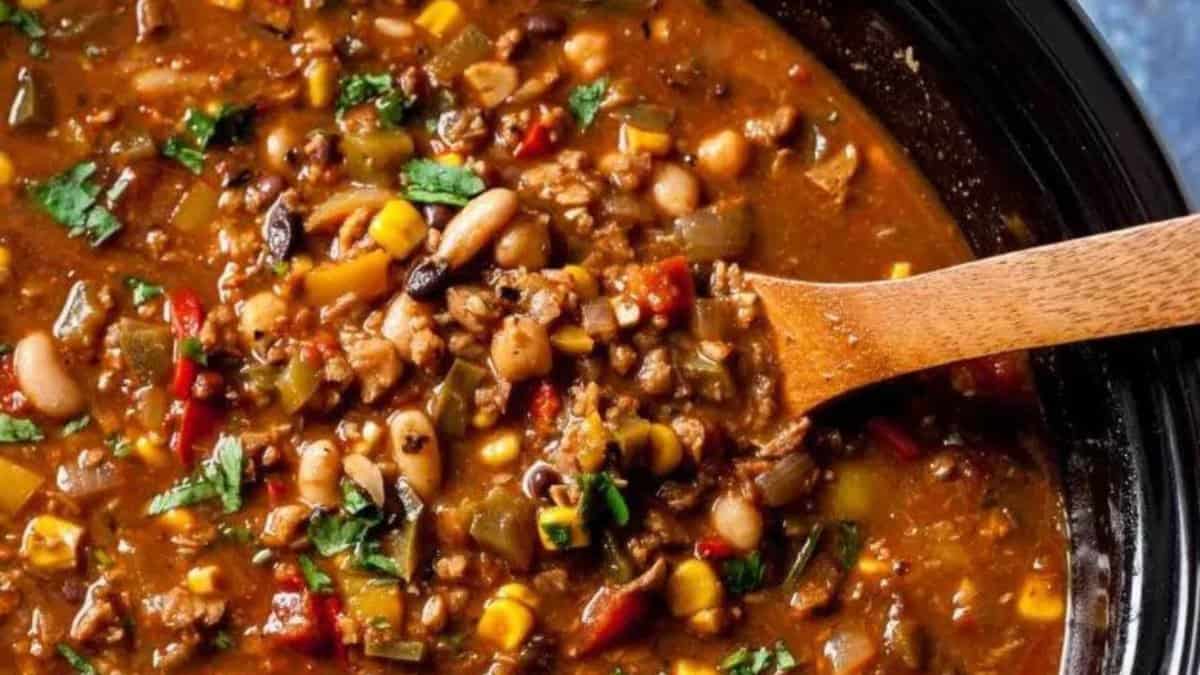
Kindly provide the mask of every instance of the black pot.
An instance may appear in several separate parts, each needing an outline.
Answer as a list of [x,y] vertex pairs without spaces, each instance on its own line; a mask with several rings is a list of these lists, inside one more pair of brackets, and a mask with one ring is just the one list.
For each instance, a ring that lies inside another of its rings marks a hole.
[[[1016,247],[1000,215],[1023,213],[1044,242],[1181,215],[1189,211],[1180,184],[1136,102],[1081,12],[1065,0],[759,0],[757,4],[827,63],[882,120],[925,170],[980,256]],[[1045,418],[1058,447],[1071,539],[1071,599],[1062,673],[1200,673],[1200,599],[1195,538],[1199,529],[1197,447],[1200,434],[1200,331],[1179,331],[1051,350],[1035,354]],[[910,45],[920,66],[915,72],[901,55]]]

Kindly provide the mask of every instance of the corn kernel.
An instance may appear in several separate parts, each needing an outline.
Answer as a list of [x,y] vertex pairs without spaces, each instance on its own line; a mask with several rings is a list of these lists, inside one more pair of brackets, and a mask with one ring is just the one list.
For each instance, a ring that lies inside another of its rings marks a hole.
[[232,11],[243,11],[245,4],[245,0],[209,0],[210,4],[225,9]]
[[455,167],[463,167],[465,160],[462,154],[454,152],[449,152],[435,156],[434,160],[438,163],[444,166]]
[[150,435],[142,435],[134,442],[134,451],[142,461],[151,466],[160,468],[168,465],[172,462],[171,457],[162,443],[157,437]]
[[903,261],[893,263],[888,277],[892,280],[898,280],[910,277],[912,273],[912,267],[911,262]]
[[74,568],[77,564],[78,546],[83,534],[83,528],[77,524],[49,515],[40,515],[31,520],[24,531],[19,554],[34,566],[42,569],[57,570],[66,570]]
[[580,326],[565,326],[554,333],[550,339],[552,345],[561,352],[576,356],[582,356],[591,353],[595,344],[594,340]]
[[701,635],[710,636],[720,633],[724,626],[724,612],[719,608],[710,608],[698,612],[689,617],[687,621],[688,627],[695,632]]
[[11,185],[15,178],[15,168],[11,159],[6,153],[0,151],[0,187],[5,187]]
[[412,204],[405,200],[396,199],[388,201],[372,220],[368,231],[372,239],[396,259],[404,259],[425,240],[428,230],[425,220]]
[[524,605],[535,612],[540,608],[540,599],[536,592],[524,584],[514,582],[505,585],[498,589],[495,595],[496,599],[508,599],[517,601]]
[[534,616],[532,611],[519,601],[499,597],[486,605],[477,627],[479,637],[505,651],[512,651],[521,646],[532,631],[534,624]]
[[574,507],[564,506],[552,506],[539,509],[537,519],[539,536],[544,548],[551,551],[587,547],[590,542],[590,535],[584,524],[578,509]]
[[184,534],[194,529],[196,525],[196,520],[194,516],[188,509],[182,508],[177,508],[168,511],[159,516],[158,521],[161,524],[167,529],[177,534]]
[[605,462],[608,440],[608,433],[598,413],[593,412],[585,417],[580,423],[580,431],[583,442],[577,454],[577,460],[582,470],[586,472],[594,472],[600,470]]
[[1065,610],[1065,602],[1062,594],[1054,588],[1053,581],[1046,576],[1039,574],[1030,574],[1024,581],[1018,595],[1018,612],[1024,618],[1032,621],[1045,622],[1054,622],[1060,620]]
[[186,585],[191,592],[198,595],[211,595],[217,591],[217,587],[219,575],[219,568],[212,565],[191,568],[187,573],[186,578]]
[[563,269],[572,279],[576,293],[584,300],[594,299],[599,293],[598,283],[594,275],[586,269],[578,265],[566,265]]
[[858,571],[865,576],[877,578],[887,576],[891,571],[891,566],[870,554],[863,554],[859,559],[856,566]]
[[670,426],[655,423],[651,425],[649,432],[650,453],[650,470],[656,476],[666,476],[675,470],[682,462],[683,452],[682,445],[677,435]]
[[5,285],[12,275],[11,262],[11,251],[6,247],[0,244],[0,286]]
[[49,0],[19,0],[18,4],[23,9],[32,11],[35,10],[39,10],[44,8],[49,4]]
[[332,104],[335,94],[335,65],[330,59],[318,59],[309,63],[305,70],[306,94],[309,105],[314,108],[325,108]]
[[464,19],[463,12],[457,3],[452,0],[436,0],[427,5],[414,22],[436,37],[441,38],[462,24]]
[[682,659],[673,663],[671,671],[671,675],[718,675],[717,669],[710,665],[691,659]]
[[620,151],[625,154],[640,154],[645,153],[654,156],[663,156],[669,153],[671,149],[672,140],[670,135],[666,133],[640,130],[630,124],[626,124],[621,127],[620,144]]
[[496,433],[484,443],[480,449],[480,457],[484,464],[493,468],[499,468],[510,464],[518,458],[521,448],[521,437],[517,432],[510,430],[504,430]]
[[678,565],[672,572],[668,580],[667,589],[668,604],[673,615],[677,617],[689,617],[701,611],[719,607],[723,600],[723,588],[715,571],[707,562],[695,559],[689,559]]

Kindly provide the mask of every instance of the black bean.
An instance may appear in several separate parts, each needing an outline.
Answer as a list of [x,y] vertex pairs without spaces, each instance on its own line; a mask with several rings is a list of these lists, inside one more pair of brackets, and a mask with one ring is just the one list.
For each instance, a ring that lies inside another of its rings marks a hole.
[[543,12],[536,12],[525,16],[522,27],[528,35],[535,38],[551,40],[562,36],[566,30],[566,21],[560,16]]
[[406,285],[406,291],[413,298],[419,300],[431,300],[440,294],[447,288],[450,277],[448,263],[441,259],[432,257],[424,260],[416,265],[409,274]]
[[451,207],[440,204],[425,204],[422,208],[422,213],[429,226],[436,229],[441,229],[445,227],[454,216],[454,211]]
[[303,222],[301,217],[292,207],[286,193],[278,198],[269,209],[264,220],[262,235],[267,247],[267,256],[269,261],[273,263],[279,263],[289,258],[295,251],[299,244],[303,229]]
[[538,460],[527,469],[522,478],[522,489],[525,495],[531,499],[540,500],[547,499],[549,490],[553,486],[562,483],[562,477],[559,472],[546,462]]

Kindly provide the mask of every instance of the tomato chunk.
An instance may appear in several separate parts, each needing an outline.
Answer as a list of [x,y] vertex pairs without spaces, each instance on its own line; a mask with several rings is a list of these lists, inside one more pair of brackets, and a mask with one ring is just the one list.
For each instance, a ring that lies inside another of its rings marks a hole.
[[694,284],[686,258],[678,255],[641,268],[629,281],[631,293],[641,306],[654,314],[674,318],[685,316],[692,308],[695,298]]
[[514,151],[514,157],[518,159],[528,159],[543,156],[551,151],[553,144],[552,126],[540,119],[526,130],[522,140]]
[[276,593],[272,599],[271,612],[263,628],[263,633],[279,645],[307,653],[316,653],[322,648],[322,635],[315,601],[311,593],[301,590],[285,590]]
[[535,428],[542,433],[547,433],[553,429],[554,423],[561,411],[562,405],[561,399],[553,383],[543,380],[538,385],[533,394],[530,406]]
[[630,636],[649,614],[651,607],[650,599],[645,591],[604,587],[594,594],[583,610],[581,639],[576,651],[581,656],[601,651]]
[[733,557],[737,554],[737,550],[729,543],[720,537],[714,535],[705,537],[698,541],[695,546],[695,550],[696,556],[703,559],[718,560],[724,560]]

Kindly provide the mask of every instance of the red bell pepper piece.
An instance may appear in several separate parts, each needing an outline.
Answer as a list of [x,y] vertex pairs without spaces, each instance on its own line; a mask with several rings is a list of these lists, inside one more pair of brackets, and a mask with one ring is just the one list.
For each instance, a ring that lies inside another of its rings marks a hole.
[[322,645],[330,647],[336,657],[344,662],[348,657],[347,650],[340,633],[339,624],[339,618],[343,610],[342,600],[337,596],[330,593],[316,596],[315,601],[318,624],[321,633]]
[[172,448],[179,460],[186,465],[190,465],[194,458],[193,446],[196,442],[209,433],[216,427],[219,417],[219,410],[206,401],[188,398],[185,402],[176,434],[172,437]]
[[185,288],[173,291],[169,296],[169,303],[172,329],[176,338],[180,340],[198,335],[202,326],[204,317],[203,306],[198,294],[192,289]]
[[279,477],[270,477],[265,481],[270,505],[273,507],[282,504],[286,500],[287,492],[286,484]]
[[185,400],[191,397],[191,388],[199,372],[198,366],[195,362],[183,355],[179,355],[176,360],[170,391],[175,398]]
[[692,307],[695,297],[694,283],[685,256],[676,256],[644,267],[630,278],[630,289],[634,297],[642,307],[657,315],[677,318],[687,314]]
[[714,535],[705,537],[698,541],[695,546],[695,552],[696,556],[703,559],[716,560],[725,560],[733,557],[737,555],[737,550],[729,543],[722,538]]
[[316,602],[312,594],[303,589],[291,589],[278,592],[273,596],[271,611],[263,627],[263,634],[273,639],[277,644],[310,654],[318,652],[322,645],[322,635]]
[[908,432],[892,421],[882,418],[874,418],[867,422],[867,431],[873,441],[877,444],[890,450],[900,461],[910,461],[918,458],[921,454],[921,448]]
[[631,634],[650,613],[651,605],[647,592],[643,590],[614,588],[606,586],[598,590],[584,608],[582,616],[582,638],[576,650],[577,655],[584,656],[601,651],[617,643]]
[[562,409],[562,402],[557,390],[552,382],[543,379],[538,385],[533,394],[530,407],[534,422],[535,429],[542,433],[547,433],[553,429],[554,423]]
[[514,152],[514,157],[518,159],[527,159],[539,157],[548,153],[552,148],[553,142],[551,125],[540,119],[528,128]]

